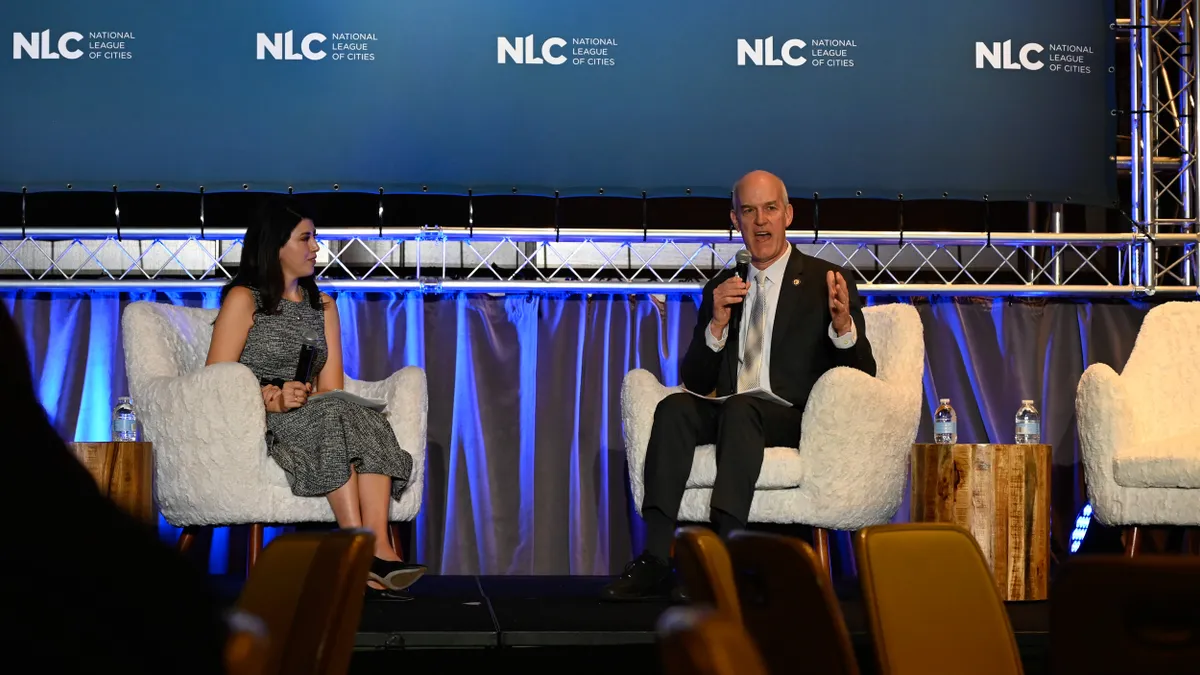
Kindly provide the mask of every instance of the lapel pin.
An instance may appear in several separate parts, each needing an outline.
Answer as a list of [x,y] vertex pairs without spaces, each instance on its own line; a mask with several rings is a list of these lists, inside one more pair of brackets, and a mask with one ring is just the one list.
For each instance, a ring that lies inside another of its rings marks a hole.
[[800,281],[798,278],[794,278],[793,281],[793,285],[795,286],[799,286],[801,282]]

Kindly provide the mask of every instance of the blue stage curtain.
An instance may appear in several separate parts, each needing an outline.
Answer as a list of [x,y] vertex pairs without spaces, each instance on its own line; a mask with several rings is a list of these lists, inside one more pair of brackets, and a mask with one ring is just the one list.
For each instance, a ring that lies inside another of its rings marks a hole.
[[[642,526],[630,503],[620,417],[620,389],[624,373],[646,367],[668,385],[678,384],[678,366],[696,319],[698,296],[519,294],[433,295],[347,292],[335,294],[342,319],[346,374],[359,379],[379,379],[408,364],[426,369],[430,399],[427,473],[423,506],[416,525],[416,558],[444,574],[608,574],[618,572],[641,548]],[[923,318],[927,351],[924,408],[919,440],[932,439],[931,416],[939,397],[949,397],[957,411],[961,442],[1012,442],[1014,414],[1023,398],[1034,398],[1043,416],[1043,441],[1055,445],[1053,491],[1055,541],[1064,552],[1072,518],[1085,500],[1074,417],[1074,391],[1084,367],[1097,361],[1123,368],[1147,307],[1138,303],[1043,300],[913,298],[892,300],[916,304]],[[50,294],[0,293],[24,333],[41,401],[66,440],[109,440],[111,407],[127,390],[119,321],[121,309],[132,299],[214,307],[217,294],[71,292]],[[230,532],[219,529],[211,546],[210,569],[215,573],[232,572]],[[836,539],[843,562],[851,540],[844,533]],[[172,541],[178,532],[164,523],[163,538]],[[907,520],[907,499],[895,519]]]

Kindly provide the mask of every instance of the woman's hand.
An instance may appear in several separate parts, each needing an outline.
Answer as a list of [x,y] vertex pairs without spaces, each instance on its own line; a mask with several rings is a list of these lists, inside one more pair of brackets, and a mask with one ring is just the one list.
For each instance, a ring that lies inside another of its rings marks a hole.
[[278,401],[282,394],[282,389],[274,385],[267,385],[262,388],[262,393],[264,404],[267,410],[271,412],[280,412],[278,405]]
[[280,398],[280,412],[284,412],[301,407],[306,403],[308,396],[311,392],[312,388],[310,384],[293,381],[289,381],[284,384]]
[[307,402],[307,398],[312,392],[311,384],[290,381],[285,383],[282,389],[273,385],[269,385],[263,388],[264,401],[269,412],[282,413],[301,407]]

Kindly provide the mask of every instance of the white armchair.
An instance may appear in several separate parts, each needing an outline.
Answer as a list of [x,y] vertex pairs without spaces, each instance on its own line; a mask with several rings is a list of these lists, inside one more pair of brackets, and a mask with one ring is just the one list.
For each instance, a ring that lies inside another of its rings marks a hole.
[[1200,302],[1170,302],[1153,308],[1146,314],[1127,364],[1120,376],[1107,364],[1094,364],[1085,370],[1077,390],[1076,408],[1086,486],[1095,518],[1106,525],[1127,527],[1126,553],[1137,553],[1140,526],[1200,526],[1200,399],[1197,395],[1200,379]]
[[[826,372],[815,384],[803,414],[799,448],[767,447],[749,516],[750,522],[803,524],[816,528],[816,541],[823,563],[829,564],[827,529],[850,530],[889,522],[901,504],[906,483],[908,461],[920,421],[924,354],[923,327],[916,309],[907,304],[887,304],[863,309],[865,325],[877,365],[876,378],[852,368],[840,367]],[[663,386],[652,373],[638,368],[627,375],[622,388],[622,414],[629,475],[637,513],[642,513],[644,463],[656,406],[663,398],[684,388]],[[677,519],[684,522],[708,522],[709,503],[716,474],[715,446],[698,446]]]
[[[129,389],[145,440],[152,443],[155,466],[155,495],[161,514],[174,526],[187,528],[179,544],[186,549],[197,526],[251,524],[251,563],[261,542],[261,525],[307,522],[335,522],[334,515],[326,499],[292,495],[284,471],[266,454],[266,413],[258,381],[248,367],[235,362],[204,366],[217,311],[146,302],[129,303],[121,319]],[[379,382],[362,382],[345,377],[346,391],[388,402],[386,414],[401,447],[413,456],[412,477],[400,500],[391,502],[391,521],[411,521],[420,509],[423,491],[427,425],[427,388],[424,370],[410,365]]]

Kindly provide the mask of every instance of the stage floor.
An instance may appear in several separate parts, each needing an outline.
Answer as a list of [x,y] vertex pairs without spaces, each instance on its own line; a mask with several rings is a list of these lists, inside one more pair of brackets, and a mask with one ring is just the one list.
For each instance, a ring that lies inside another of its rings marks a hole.
[[[429,575],[410,589],[413,601],[367,601],[356,642],[358,652],[387,652],[408,654],[402,662],[411,665],[416,651],[440,650],[440,659],[448,656],[444,650],[509,651],[502,648],[542,648],[548,658],[552,653],[571,654],[573,661],[583,655],[589,663],[580,663],[581,671],[590,671],[589,665],[600,667],[601,652],[626,655],[619,661],[654,666],[655,623],[669,602],[613,603],[599,601],[598,592],[612,578],[572,576],[447,576]],[[1049,602],[1042,602],[1006,603],[1010,618],[1028,673],[1040,672],[1049,648]],[[845,619],[864,672],[873,672],[871,644],[863,611],[854,584],[842,584],[837,588]],[[379,661],[384,654],[356,656],[353,672],[366,672],[365,664]],[[238,589],[225,585],[232,598]],[[591,647],[585,652],[568,648]],[[651,672],[635,668],[624,672]]]

